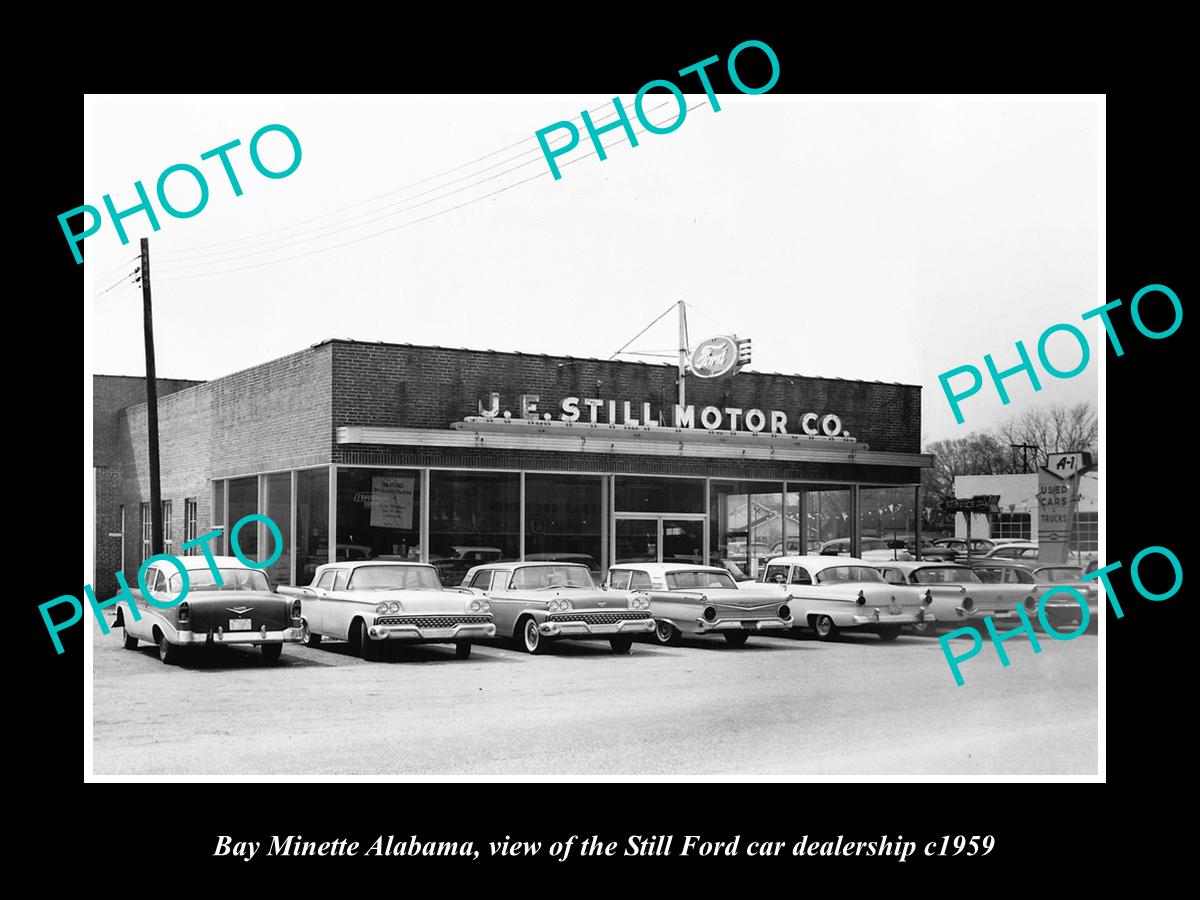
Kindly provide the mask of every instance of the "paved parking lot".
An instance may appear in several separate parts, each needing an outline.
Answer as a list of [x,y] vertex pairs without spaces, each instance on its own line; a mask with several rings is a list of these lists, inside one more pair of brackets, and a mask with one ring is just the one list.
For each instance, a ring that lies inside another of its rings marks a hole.
[[450,644],[395,651],[382,663],[357,660],[343,643],[311,649],[289,644],[278,666],[264,665],[257,651],[233,648],[177,666],[162,665],[151,645],[125,652],[118,630],[103,637],[96,628],[94,648],[94,767],[97,775],[324,775],[339,774],[501,777],[650,776],[686,781],[705,776],[734,775],[749,779],[895,777],[1001,774],[1095,774],[1097,766],[1097,638],[1093,633],[1068,642],[1044,641],[1036,657],[1024,637],[1007,642],[1012,664],[1003,670],[990,645],[964,666],[965,686],[956,688],[937,641],[905,636],[888,645],[872,635],[847,636],[831,644],[804,638],[752,638],[744,649],[730,649],[722,638],[698,638],[673,649],[638,642],[629,656],[614,656],[602,642],[562,642],[546,656],[533,657],[502,646],[477,645],[470,660],[458,661]]

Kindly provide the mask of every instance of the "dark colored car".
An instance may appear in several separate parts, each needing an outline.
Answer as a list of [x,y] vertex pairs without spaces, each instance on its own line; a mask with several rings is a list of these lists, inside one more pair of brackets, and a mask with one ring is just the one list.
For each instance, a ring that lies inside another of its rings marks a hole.
[[[284,643],[301,641],[301,600],[274,593],[264,572],[246,565],[234,557],[213,556],[212,560],[217,576],[204,556],[177,557],[188,573],[189,589],[182,602],[166,608],[151,603],[139,588],[131,589],[140,618],[136,619],[120,605],[115,625],[124,628],[124,648],[135,651],[142,639],[156,644],[162,663],[174,664],[186,647],[211,647],[237,644],[259,646],[266,662],[278,662]],[[151,564],[146,570],[145,583],[150,596],[159,604],[166,604],[178,597],[182,588],[182,575],[173,563],[163,560]]]

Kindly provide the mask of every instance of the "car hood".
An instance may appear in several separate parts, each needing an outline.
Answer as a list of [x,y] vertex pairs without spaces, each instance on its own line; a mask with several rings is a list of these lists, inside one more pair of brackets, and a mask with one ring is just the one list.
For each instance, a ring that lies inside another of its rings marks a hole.
[[398,603],[401,608],[397,614],[456,614],[469,612],[469,603],[474,599],[480,599],[468,594],[451,590],[406,589],[396,590],[347,591],[336,594],[339,599],[348,599],[365,604],[373,608],[380,602]]
[[555,589],[551,590],[508,591],[504,593],[505,599],[515,599],[530,602],[547,603],[551,600],[569,600],[573,609],[625,609],[630,605],[626,592],[579,589]]

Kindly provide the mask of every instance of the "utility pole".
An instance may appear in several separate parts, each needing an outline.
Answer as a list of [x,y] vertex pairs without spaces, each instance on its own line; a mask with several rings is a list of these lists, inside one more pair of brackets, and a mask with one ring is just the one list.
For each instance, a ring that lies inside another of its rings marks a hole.
[[149,447],[150,507],[152,529],[151,536],[151,555],[164,554],[160,470],[156,373],[153,334],[150,274],[149,244],[147,238],[141,238],[140,246],[141,252],[140,274],[143,296],[144,336],[146,367],[147,421]]
[[1013,461],[1015,466],[1016,450],[1022,450],[1022,473],[1024,474],[1029,472],[1028,452],[1032,449],[1035,453],[1035,462],[1036,460],[1036,453],[1039,448],[1037,445],[1023,444],[1011,444],[1010,447],[1013,452]]
[[688,339],[686,315],[686,309],[684,301],[680,300],[677,304],[679,321],[679,359],[678,366],[679,370],[678,387],[678,404],[681,409],[685,406],[685,379],[688,360]]

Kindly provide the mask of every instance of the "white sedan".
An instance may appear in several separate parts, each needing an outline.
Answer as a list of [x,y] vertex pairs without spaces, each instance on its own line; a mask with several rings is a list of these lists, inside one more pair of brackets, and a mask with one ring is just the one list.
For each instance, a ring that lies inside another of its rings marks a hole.
[[833,638],[841,629],[855,629],[877,633],[885,642],[897,638],[904,627],[935,621],[931,608],[932,594],[927,590],[887,584],[878,570],[865,560],[849,557],[811,556],[786,556],[770,559],[761,571],[759,582],[775,585],[788,596],[792,615],[797,625],[810,628],[823,640]]

